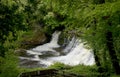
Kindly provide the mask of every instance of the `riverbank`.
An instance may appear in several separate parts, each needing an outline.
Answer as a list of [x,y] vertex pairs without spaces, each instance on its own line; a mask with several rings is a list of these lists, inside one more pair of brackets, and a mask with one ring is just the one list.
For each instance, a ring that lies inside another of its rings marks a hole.
[[56,64],[49,66],[51,67],[45,68],[41,68],[27,69],[23,69],[25,70],[21,72],[18,77],[25,77],[25,76],[29,77],[33,77],[33,75],[36,77],[120,77],[117,75],[115,75],[111,73],[105,72],[101,73],[97,71],[97,67],[95,65],[93,66],[88,66],[80,65],[74,66],[70,66],[59,63],[54,63]]

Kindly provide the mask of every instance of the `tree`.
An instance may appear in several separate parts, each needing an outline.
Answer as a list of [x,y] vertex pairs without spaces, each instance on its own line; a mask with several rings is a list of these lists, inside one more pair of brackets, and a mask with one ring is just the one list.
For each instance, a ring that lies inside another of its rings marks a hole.
[[23,7],[21,6],[19,6],[19,4],[13,0],[1,0],[0,3],[0,22],[1,20],[0,25],[0,47],[4,50],[1,50],[0,55],[0,56],[4,56],[4,51],[5,53],[4,49],[3,44],[4,43],[6,39],[9,34],[9,32],[12,32],[15,38],[14,38],[15,40],[17,36],[16,33],[17,31],[21,30],[25,30],[29,27],[28,26],[26,23],[26,18],[24,17],[25,15],[23,11]]
[[[108,71],[113,68],[115,70],[116,74],[120,74],[120,72],[117,68],[117,67],[120,68],[119,63],[118,56],[115,54],[118,53],[119,47],[118,49],[114,49],[117,47],[118,43],[114,42],[116,41],[115,38],[118,38],[120,37],[115,35],[116,33],[118,34],[120,33],[115,31],[120,23],[119,22],[119,16],[120,18],[119,11],[120,11],[118,7],[120,7],[119,5],[120,1],[116,0],[81,0],[83,1],[77,0],[72,1],[64,0],[58,0],[58,2],[57,2],[53,0],[53,2],[51,2],[55,5],[52,7],[53,11],[52,9],[53,13],[55,10],[58,14],[67,15],[67,19],[64,20],[64,25],[66,29],[67,30],[71,30],[75,29],[77,35],[81,35],[84,41],[87,41],[88,45],[93,49],[95,53],[95,57],[96,63],[97,65],[103,68],[107,71]],[[57,26],[51,25],[50,24],[51,28],[52,26],[56,27]],[[57,21],[56,20],[56,18],[55,20],[49,22]],[[78,34],[81,32],[82,32],[82,34]],[[62,23],[63,23],[63,22],[59,22]],[[47,24],[49,25],[49,23]],[[116,39],[118,40],[120,39]]]
[[[104,41],[103,43],[100,44],[104,44],[107,46],[105,46],[105,50],[102,52],[107,52],[108,50],[109,57],[112,64],[112,66],[114,69],[116,73],[116,74],[120,74],[120,71],[117,69],[120,68],[118,57],[117,58],[116,52],[117,52],[119,51],[115,51],[114,40],[112,39],[116,37],[113,36],[113,29],[119,25],[119,19],[118,17],[118,19],[118,20],[114,21],[114,22],[114,23],[112,22],[115,15],[116,18],[116,15],[119,17],[119,13],[114,14],[113,12],[111,13],[113,14],[108,13],[112,11],[115,11],[114,12],[119,10],[120,9],[115,9],[115,7],[112,5],[115,5],[119,7],[118,4],[120,2],[115,2],[117,3],[108,3],[110,4],[105,3],[99,6],[101,7],[98,8],[96,7],[93,13],[95,13],[92,15],[94,15],[97,20],[96,19],[97,24],[96,22],[97,26],[96,30],[98,28],[99,31],[100,26],[102,31],[102,28],[104,30],[102,34],[104,35],[98,38],[102,38],[105,40],[101,40],[101,42]],[[98,9],[101,10],[103,10],[103,13],[102,11],[100,12],[96,12],[96,13],[94,12],[98,10]],[[96,34],[95,36],[99,35],[96,31],[95,35]],[[95,14],[100,14],[98,15],[100,16],[95,16]],[[107,6],[112,6],[114,7],[110,7],[110,8]],[[107,9],[104,10],[104,8],[108,8]],[[104,61],[106,60],[107,62],[107,57]],[[118,23],[118,24],[116,24],[115,23],[115,22]],[[102,26],[103,24],[105,27]],[[100,45],[99,43],[96,44]],[[96,47],[98,45],[94,46]],[[103,2],[105,2],[104,0]],[[99,19],[100,17],[100,21]],[[95,45],[94,43],[93,45]],[[102,55],[104,55],[103,53]]]

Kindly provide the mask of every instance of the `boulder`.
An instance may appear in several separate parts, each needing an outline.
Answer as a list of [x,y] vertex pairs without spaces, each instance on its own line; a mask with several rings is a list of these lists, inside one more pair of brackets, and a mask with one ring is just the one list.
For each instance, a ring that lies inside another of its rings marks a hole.
[[47,42],[47,38],[45,34],[46,33],[44,33],[39,30],[35,30],[34,32],[30,32],[32,33],[28,35],[27,34],[23,36],[23,39],[21,43],[21,48],[23,48],[27,49],[32,48],[38,45],[41,45]]

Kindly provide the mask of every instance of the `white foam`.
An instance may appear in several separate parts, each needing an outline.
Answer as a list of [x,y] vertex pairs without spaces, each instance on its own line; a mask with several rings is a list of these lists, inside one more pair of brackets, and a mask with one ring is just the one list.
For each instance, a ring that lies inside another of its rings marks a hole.
[[38,46],[32,49],[34,51],[43,52],[48,51],[57,52],[52,48],[56,48],[60,47],[57,42],[58,42],[58,39],[61,32],[57,31],[55,31],[52,35],[52,40],[48,43]]
[[39,55],[42,55],[42,53],[33,51],[31,50],[27,50],[27,53],[30,54],[37,55],[35,54]]
[[68,65],[72,65],[72,66],[80,64],[87,65],[91,65],[95,64],[94,55],[92,51],[88,49],[85,48],[83,44],[83,43],[78,44],[80,45],[76,45],[76,46],[71,52],[64,56],[52,57],[48,59],[51,60],[54,62],[60,62]]
[[[63,51],[63,53],[68,53],[65,55],[60,56],[60,53],[53,49],[56,48],[60,47],[57,42],[58,42],[58,39],[61,32],[56,31],[56,32],[53,33],[52,38],[50,42],[43,45],[38,46],[34,48],[31,50],[27,50],[27,53],[30,54],[34,55],[35,56],[31,58],[25,57],[20,57],[21,59],[25,59],[29,60],[38,61],[41,63],[39,64],[43,64],[47,66],[51,66],[49,65],[56,63],[54,62],[59,62],[69,65],[73,66],[76,65],[80,64],[87,65],[94,65],[95,63],[94,55],[92,51],[92,49],[88,49],[84,47],[84,43],[74,37],[72,39]],[[41,55],[47,54],[48,50],[49,51],[53,54],[58,56],[56,57],[47,57],[47,59],[40,59],[39,55]],[[45,53],[43,54],[43,52],[47,52]]]
[[20,59],[25,60],[37,61],[40,61],[40,58],[35,57],[33,58],[23,57],[19,57]]

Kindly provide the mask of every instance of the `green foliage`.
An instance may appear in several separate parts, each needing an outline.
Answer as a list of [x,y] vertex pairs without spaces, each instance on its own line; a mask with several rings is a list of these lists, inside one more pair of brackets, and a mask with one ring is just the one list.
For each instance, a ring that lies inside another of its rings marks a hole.
[[[120,56],[119,53],[119,33],[120,15],[120,8],[119,10],[120,5],[120,1],[116,0],[81,0],[83,1],[76,0],[72,1],[64,0],[58,0],[57,2],[54,0],[53,1],[49,0],[48,3],[51,9],[50,13],[52,13],[52,16],[51,14],[49,15],[48,13],[48,17],[45,19],[47,20],[46,22],[51,31],[51,29],[55,29],[55,27],[60,26],[61,26],[61,24],[65,26],[66,32],[69,31],[75,30],[76,31],[75,34],[79,36],[81,35],[81,38],[83,38],[83,41],[87,41],[88,45],[94,50],[95,54],[96,55],[98,56],[101,66],[105,69],[107,70],[105,71],[111,71],[109,70],[113,69],[112,62],[111,55],[109,55],[110,52],[108,47],[107,45],[108,39],[106,38],[106,34],[107,32],[111,32],[113,36],[113,41],[115,50],[118,55],[116,56],[118,57]],[[56,17],[56,13],[62,16],[64,16],[66,17],[65,20],[61,21],[59,21],[54,17]],[[81,32],[82,34],[79,33]],[[116,55],[115,53],[114,55]]]
[[110,77],[119,77],[120,75],[113,75]]
[[[27,0],[16,0],[18,1],[14,0],[0,0],[0,50],[1,48],[0,53],[0,77],[17,77],[17,76],[21,70],[19,69],[18,64],[18,60],[16,54],[14,53],[16,49],[18,49],[20,46],[20,41],[22,40],[21,38],[24,32],[25,31],[29,30],[33,24],[34,23],[39,21],[40,20],[41,20],[40,16],[41,16],[44,14],[42,12],[45,10],[41,11],[38,11],[42,8],[43,10],[44,6],[43,8],[44,5],[40,4],[43,6],[39,6],[36,4],[39,4],[39,1],[35,0],[36,1],[31,0],[27,2]],[[38,15],[40,12],[42,13],[42,14]],[[31,2],[32,1],[34,2]]]
[[74,66],[70,69],[66,71],[69,72],[82,75],[88,77],[95,77],[102,76],[102,74],[101,74],[97,71],[97,67],[95,66],[88,66],[80,65],[76,65],[78,66]]
[[[107,3],[103,5],[104,4],[100,5],[96,5],[94,10],[90,10],[92,11],[88,13],[90,14],[85,15],[87,16],[83,18],[86,18],[82,20],[89,20],[89,23],[86,22],[88,21],[84,21],[83,25],[83,27],[85,28],[84,26],[89,26],[88,29],[85,30],[84,33],[85,31],[84,37],[85,35],[85,38],[90,45],[91,43],[91,47],[92,45],[93,49],[97,49],[97,54],[101,56],[98,56],[101,58],[101,62],[104,64],[111,64],[108,62],[110,62],[110,58],[108,54],[109,51],[107,50],[106,43],[107,39],[106,41],[106,35],[107,31],[111,31],[113,34],[113,35],[118,33],[120,32],[115,30],[120,29],[116,27],[119,25],[119,11],[118,6],[119,8],[119,2],[114,2],[116,3]],[[113,36],[113,38],[119,38],[119,36]],[[112,26],[109,26],[109,24],[110,22]],[[84,25],[84,22],[85,23],[87,24]],[[118,46],[113,46],[116,47]],[[104,65],[106,66],[108,65]],[[91,19],[88,19],[89,18]],[[115,42],[114,43],[115,45]],[[118,50],[117,51],[118,53]]]
[[[1,60],[0,65],[0,70],[1,74],[0,72],[0,77],[16,77],[19,73],[20,71],[18,65],[18,60],[17,55],[16,57],[14,51],[15,53],[15,48],[16,50],[18,46],[19,47],[18,41],[17,41],[15,41],[12,33],[13,32],[9,33],[9,37],[8,35],[7,39],[3,45],[6,52],[5,53],[4,59],[3,57],[0,57],[0,62]],[[19,37],[21,36],[21,32],[17,32],[19,33]],[[19,40],[19,38],[17,38],[17,40]]]
[[[70,35],[67,33],[71,33],[72,35],[76,35],[82,38],[83,41],[87,42],[88,45],[93,49],[95,53],[98,57],[102,68],[104,68],[106,71],[113,70],[113,68],[109,53],[109,49],[106,44],[108,40],[106,37],[107,32],[111,32],[112,34],[113,42],[115,50],[120,61],[120,52],[119,54],[120,46],[120,8],[119,10],[120,5],[120,1],[118,0],[17,0],[19,1],[13,0],[1,0],[0,3],[0,50],[0,57],[0,67],[1,75],[2,77],[6,77],[6,73],[8,73],[9,77],[13,77],[17,75],[17,73],[13,74],[14,71],[18,72],[16,58],[14,52],[15,49],[19,48],[18,42],[21,40],[21,35],[26,32],[23,32],[34,27],[34,23],[38,23],[42,26],[44,26],[43,31],[49,35],[55,30],[61,27],[65,27],[64,34]],[[82,66],[77,66],[72,69],[69,71],[76,72],[82,72],[83,69],[87,69],[84,72],[92,73],[93,75],[97,74],[96,71],[97,70],[95,67],[94,72],[91,68]],[[53,68],[64,69],[65,65],[58,63],[50,67]],[[34,37],[34,35],[30,35],[30,37]],[[78,69],[82,67],[82,70]],[[11,72],[10,69],[14,69]],[[109,71],[112,72],[114,71]],[[95,70],[95,74],[94,73]]]
[[14,54],[13,51],[8,50],[10,51],[6,52],[6,55],[4,59],[3,58],[3,62],[0,62],[3,64],[0,64],[0,70],[1,68],[0,72],[1,71],[0,77],[9,77],[7,76],[12,77],[17,77],[17,75],[18,75],[20,70],[18,68],[18,63],[17,65],[18,61],[17,58]]
[[[50,66],[49,68],[52,69],[50,68],[54,69],[58,69],[59,71],[58,75],[60,75],[64,74],[62,75],[67,74],[67,75],[74,74],[79,76],[92,77],[108,77],[111,75],[107,72],[101,73],[98,72],[98,67],[96,66],[86,66],[82,65],[72,66],[65,65],[61,63],[55,63],[55,64]],[[63,74],[63,72],[64,72],[64,73]]]
[[70,68],[71,67],[62,63],[57,63],[59,62],[55,63],[49,67],[47,67],[51,69],[52,68],[62,70]]
[[3,36],[7,36],[8,35],[10,31],[14,33],[15,33],[16,30],[22,30],[20,29],[24,30],[26,28],[26,24],[24,23],[26,23],[23,12],[22,10],[19,10],[20,8],[15,1],[11,0],[2,0],[0,3],[0,12],[1,10],[0,15],[0,22],[1,20],[0,25],[1,30],[0,31],[1,35],[0,33],[1,41],[1,42],[5,42],[2,40],[7,38],[3,37]]

